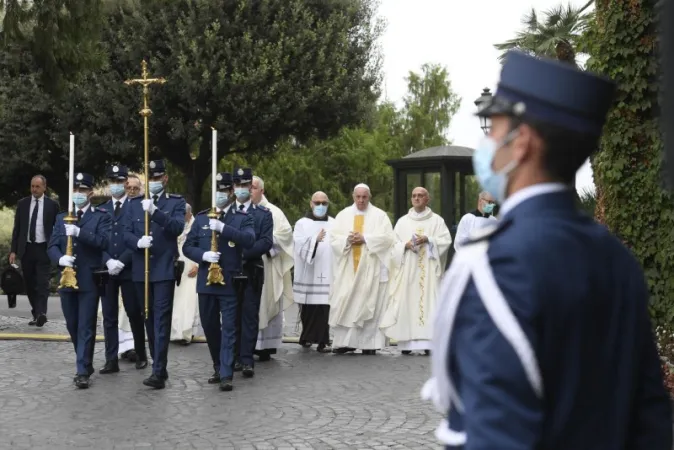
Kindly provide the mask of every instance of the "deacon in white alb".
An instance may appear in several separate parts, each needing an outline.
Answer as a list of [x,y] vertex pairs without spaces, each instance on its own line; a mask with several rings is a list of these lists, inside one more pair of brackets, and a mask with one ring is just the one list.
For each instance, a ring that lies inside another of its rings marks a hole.
[[323,192],[319,191],[313,194],[310,203],[311,211],[304,217],[297,221],[294,231],[295,264],[293,290],[295,302],[299,304],[302,329],[299,344],[308,349],[312,344],[317,343],[317,351],[322,353],[327,352],[330,339],[329,332],[329,293],[332,282],[332,250],[330,246],[328,236],[335,219],[327,215],[329,203],[327,195]]
[[452,241],[450,233],[443,219],[427,207],[430,199],[428,191],[422,187],[417,187],[412,191],[412,207],[406,215],[399,219],[394,229],[397,241],[393,248],[391,285],[389,290],[391,298],[382,322],[381,327],[388,338],[395,339],[399,348],[403,354],[409,354],[413,351],[425,350],[428,355],[431,348],[432,330],[432,319],[435,308],[438,286],[446,264],[447,253]]
[[332,285],[330,303],[330,325],[334,330],[333,352],[340,354],[360,349],[366,354],[374,355],[377,350],[386,346],[386,337],[379,328],[385,307],[389,277],[388,267],[394,236],[391,223],[387,213],[370,203],[371,194],[368,185],[360,184],[355,187],[353,194],[354,204],[341,211],[336,217],[329,238],[335,260],[336,271],[334,275],[337,282]]
[[291,269],[294,263],[293,250],[293,230],[284,213],[276,206],[270,203],[264,195],[264,180],[254,175],[250,191],[253,204],[263,206],[271,211],[273,219],[273,246],[269,253],[262,257],[264,265],[264,283],[261,295],[258,338],[255,349],[260,361],[266,361],[270,359],[270,355],[276,353],[276,349],[280,348],[282,342],[284,319],[283,311],[293,304]]

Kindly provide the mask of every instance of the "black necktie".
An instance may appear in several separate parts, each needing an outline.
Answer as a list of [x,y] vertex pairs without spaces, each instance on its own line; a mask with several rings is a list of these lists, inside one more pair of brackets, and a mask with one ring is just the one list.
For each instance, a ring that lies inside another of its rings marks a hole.
[[158,201],[158,197],[159,199],[158,195],[154,195],[153,198],[153,203],[156,205]]
[[29,229],[29,239],[31,243],[36,243],[36,224],[38,216],[39,204],[39,200],[35,198],[35,205],[33,211],[31,215],[31,219]]
[[114,214],[115,217],[119,217],[118,216],[121,211],[121,203],[120,201],[116,201],[115,205]]
[[78,222],[82,219],[83,213],[83,211],[82,210],[78,210],[77,213]]
[[242,211],[244,210],[245,206],[246,205],[242,204],[240,205],[239,206],[239,210]]

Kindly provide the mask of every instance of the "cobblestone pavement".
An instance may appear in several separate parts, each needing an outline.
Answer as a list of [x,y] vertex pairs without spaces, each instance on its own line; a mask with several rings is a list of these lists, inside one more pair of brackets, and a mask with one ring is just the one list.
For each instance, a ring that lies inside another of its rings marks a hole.
[[[212,368],[205,344],[171,345],[169,352],[169,380],[166,390],[152,391],[141,384],[148,371],[136,371],[130,364],[122,363],[120,374],[94,375],[91,390],[78,390],[73,386],[74,352],[70,343],[27,341],[0,341],[0,449],[197,449],[440,449],[432,433],[440,418],[427,403],[420,400],[419,391],[429,371],[430,360],[423,356],[402,356],[392,347],[375,356],[322,354],[286,343],[272,361],[257,364],[255,378],[248,380],[235,375],[233,392],[225,393],[206,383]],[[25,319],[0,317],[0,327],[12,332],[36,330],[25,325]],[[48,333],[58,333],[63,324],[58,318],[50,320]],[[103,365],[102,343],[96,345],[95,368]]]

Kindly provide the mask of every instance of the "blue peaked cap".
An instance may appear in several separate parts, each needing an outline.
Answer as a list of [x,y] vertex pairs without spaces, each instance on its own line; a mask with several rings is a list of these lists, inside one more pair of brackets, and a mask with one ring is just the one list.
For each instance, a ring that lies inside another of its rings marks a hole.
[[90,189],[94,187],[94,183],[95,181],[93,176],[89,174],[82,172],[75,172],[73,186],[76,188],[90,188]]
[[231,188],[233,184],[232,174],[227,172],[221,172],[216,175],[216,183],[217,189],[231,189]]
[[166,172],[166,166],[164,160],[160,159],[161,160],[154,160],[149,162],[149,166],[148,173],[150,177],[163,176]]
[[128,176],[128,168],[125,166],[117,164],[109,166],[106,170],[106,178],[113,180],[125,180]]
[[252,169],[248,168],[235,168],[233,175],[233,179],[234,183],[239,184],[251,183],[253,175]]
[[615,83],[609,79],[551,59],[533,57],[518,51],[509,51],[503,65],[497,90],[490,102],[482,107],[477,115],[487,117],[503,114],[558,126],[570,130],[600,136],[608,112],[613,103],[616,89]]

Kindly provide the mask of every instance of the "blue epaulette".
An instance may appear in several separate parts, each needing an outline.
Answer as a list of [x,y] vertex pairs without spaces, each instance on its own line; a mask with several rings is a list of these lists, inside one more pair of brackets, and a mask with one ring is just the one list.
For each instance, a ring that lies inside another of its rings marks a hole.
[[258,209],[259,209],[265,212],[269,211],[269,209],[261,205],[255,205],[255,208]]
[[210,213],[211,209],[212,208],[207,208],[209,209],[206,209],[197,213],[197,215],[201,215]]
[[144,196],[138,196],[136,197],[130,198],[126,198],[130,201],[139,201],[144,199]]
[[174,198],[181,199],[184,197],[178,194],[169,194],[169,198]]
[[102,203],[94,206],[92,205],[93,207],[98,208],[99,208],[108,202],[109,201],[106,201]]

